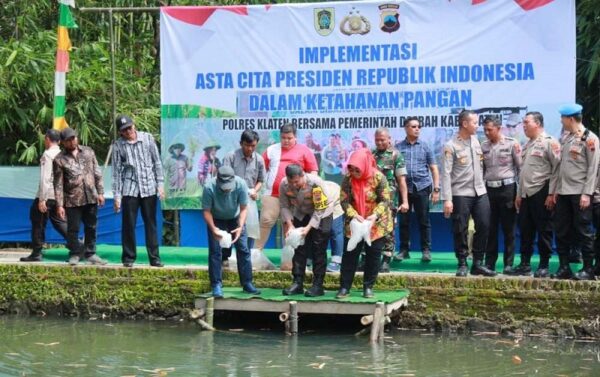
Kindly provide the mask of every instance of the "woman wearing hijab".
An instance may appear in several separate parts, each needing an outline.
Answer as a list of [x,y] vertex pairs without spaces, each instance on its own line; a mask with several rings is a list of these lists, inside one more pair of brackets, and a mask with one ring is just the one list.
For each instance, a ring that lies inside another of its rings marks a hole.
[[[366,255],[363,284],[363,297],[370,298],[374,296],[372,289],[375,283],[380,266],[381,252],[385,242],[385,236],[391,233],[393,229],[393,220],[390,208],[391,197],[386,178],[377,168],[375,160],[370,151],[364,147],[353,152],[348,162],[348,172],[344,177],[341,187],[340,201],[345,214],[345,251],[342,259],[340,285],[336,298],[344,298],[348,296],[357,267],[359,257],[363,247]],[[360,222],[370,219],[373,223],[370,233],[371,247],[362,240],[353,251],[347,251],[348,240],[351,236],[350,223],[354,218]]]

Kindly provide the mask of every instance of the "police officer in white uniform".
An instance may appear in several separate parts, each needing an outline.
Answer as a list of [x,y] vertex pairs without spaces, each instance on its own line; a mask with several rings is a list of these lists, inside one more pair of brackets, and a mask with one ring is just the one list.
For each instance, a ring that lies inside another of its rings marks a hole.
[[516,211],[514,205],[517,183],[521,162],[521,146],[513,137],[504,136],[501,132],[502,123],[498,118],[486,117],[483,122],[486,139],[481,145],[484,159],[484,177],[489,198],[491,211],[490,220],[490,229],[487,242],[485,264],[490,270],[495,271],[498,254],[498,228],[501,224],[504,237],[504,249],[503,258],[504,266],[503,273],[511,273],[514,259]]
[[[323,283],[326,272],[327,255],[326,250],[332,228],[334,207],[336,203],[328,199],[333,196],[322,179],[316,175],[310,174],[305,174],[301,166],[296,164],[290,164],[285,169],[286,177],[281,181],[279,201],[280,199],[281,216],[286,236],[293,228],[300,228],[302,235],[305,239],[304,244],[295,249],[292,261],[293,265],[292,269],[293,281],[291,286],[283,290],[284,295],[304,294],[309,297],[324,296]],[[303,286],[307,260],[310,257],[313,261],[313,282],[311,287],[305,291]]]
[[530,139],[524,146],[522,152],[522,164],[515,202],[515,207],[519,213],[521,242],[520,244],[521,256],[520,264],[509,275],[531,276],[531,259],[533,252],[533,245],[537,233],[537,243],[540,260],[538,268],[534,274],[535,277],[549,277],[549,262],[552,252],[552,224],[551,220],[555,202],[552,193],[557,182],[553,177],[558,168],[560,157],[560,146],[557,140],[544,132],[544,122],[543,115],[536,111],[527,113],[523,119],[524,133]]
[[467,243],[468,223],[469,216],[472,216],[475,223],[475,233],[473,239],[473,264],[471,270],[472,275],[495,276],[496,272],[487,268],[483,262],[489,229],[490,213],[490,206],[486,189],[483,178],[483,153],[479,142],[476,136],[478,125],[478,115],[470,110],[463,110],[458,116],[459,129],[457,134],[444,145],[444,155],[442,159],[442,197],[444,201],[444,214],[446,218],[452,217],[454,249],[458,262],[458,267],[456,276],[463,277],[467,275],[467,263],[468,247]]
[[560,261],[560,266],[555,277],[561,279],[573,278],[568,259],[571,245],[575,244],[581,247],[583,259],[583,268],[574,277],[579,280],[595,280],[593,268],[594,253],[593,246],[592,212],[591,201],[597,181],[598,165],[600,158],[598,137],[582,124],[582,106],[577,104],[570,104],[559,107],[561,122],[565,130],[570,133],[563,139],[561,147],[561,157],[560,166],[557,173],[555,224],[556,243]]

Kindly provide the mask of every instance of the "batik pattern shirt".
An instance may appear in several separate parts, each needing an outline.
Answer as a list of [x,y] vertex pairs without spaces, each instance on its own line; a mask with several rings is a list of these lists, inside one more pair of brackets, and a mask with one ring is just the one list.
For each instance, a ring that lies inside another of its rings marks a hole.
[[54,174],[55,199],[58,207],[74,207],[83,206],[89,204],[96,204],[98,200],[98,196],[104,194],[102,174],[98,165],[94,151],[90,148],[85,146],[78,146],[79,151],[76,157],[67,151],[63,151],[55,158],[53,166]]
[[[375,240],[390,234],[393,230],[394,223],[390,206],[391,201],[390,190],[386,178],[381,172],[377,171],[369,180],[365,187],[366,203],[366,211],[365,218],[373,214],[377,214],[377,218],[371,229],[371,241]],[[346,215],[344,219],[345,225],[345,237],[351,237],[350,223],[353,218],[359,214],[354,206],[354,201],[352,191],[351,176],[345,175],[341,185],[340,200],[342,208]]]

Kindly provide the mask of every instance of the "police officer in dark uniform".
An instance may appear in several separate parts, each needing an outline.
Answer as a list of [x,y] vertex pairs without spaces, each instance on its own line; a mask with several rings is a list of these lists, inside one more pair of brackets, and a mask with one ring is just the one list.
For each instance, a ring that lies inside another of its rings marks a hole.
[[[557,251],[559,255],[560,265],[555,277],[561,279],[575,278],[579,280],[595,280],[593,265],[594,259],[591,200],[597,183],[598,165],[600,158],[598,137],[582,124],[582,106],[577,104],[568,104],[560,107],[561,121],[565,131],[570,132],[563,140],[561,148],[561,160],[557,174],[556,195],[555,228]],[[583,268],[573,276],[569,264],[570,247],[574,244],[580,245],[583,258]]]
[[504,237],[504,251],[503,258],[505,274],[511,272],[514,259],[516,211],[514,205],[517,183],[521,162],[521,148],[519,143],[513,138],[502,135],[501,131],[502,123],[498,118],[487,117],[484,121],[484,131],[487,138],[481,145],[484,158],[484,177],[489,198],[491,211],[489,236],[487,242],[485,264],[490,270],[495,271],[496,262],[498,257],[498,228],[501,224]]

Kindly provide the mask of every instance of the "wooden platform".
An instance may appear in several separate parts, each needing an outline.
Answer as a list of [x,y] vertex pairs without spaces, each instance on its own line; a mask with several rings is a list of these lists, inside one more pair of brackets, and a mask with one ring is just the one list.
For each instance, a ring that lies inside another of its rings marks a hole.
[[[224,297],[215,299],[209,294],[199,296],[195,301],[195,307],[203,313],[208,313],[212,311],[243,311],[280,313],[279,317],[281,321],[285,323],[289,333],[297,333],[297,315],[303,314],[352,315],[362,315],[361,322],[365,325],[373,323],[381,326],[381,333],[384,325],[378,322],[388,320],[391,313],[407,305],[409,290],[387,291],[375,291],[375,297],[370,299],[361,297],[361,292],[355,291],[346,299],[335,299],[336,292],[328,292],[323,296],[316,298],[301,295],[287,296],[282,295],[279,289],[262,289],[262,295],[254,296],[245,293],[239,288],[223,288]],[[377,328],[379,333],[379,326],[372,326]],[[376,313],[378,308],[381,313]]]

